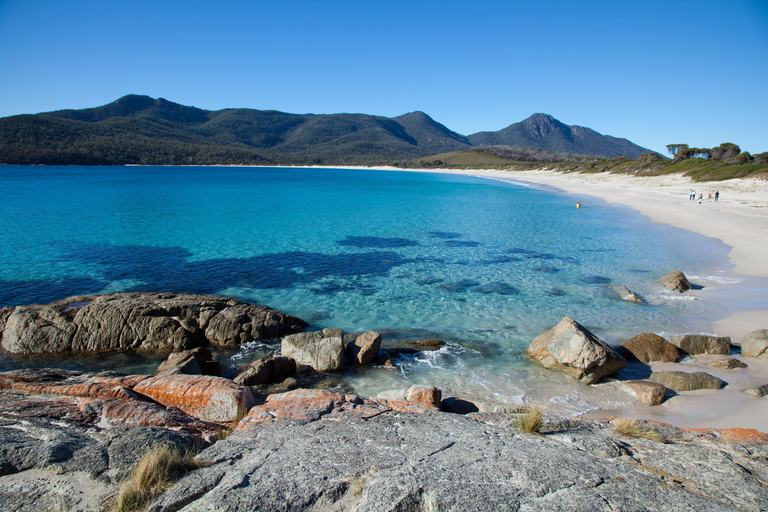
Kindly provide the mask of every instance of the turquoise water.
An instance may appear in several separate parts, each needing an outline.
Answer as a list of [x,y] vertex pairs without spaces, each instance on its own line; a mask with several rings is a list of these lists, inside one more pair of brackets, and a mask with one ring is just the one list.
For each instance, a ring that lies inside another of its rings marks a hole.
[[[727,246],[701,236],[650,222],[629,209],[582,197],[585,207],[576,211],[575,198],[517,184],[471,177],[407,172],[278,168],[174,167],[28,167],[0,166],[0,219],[0,306],[48,302],[76,294],[124,291],[167,291],[222,294],[265,304],[304,318],[317,327],[340,327],[346,331],[385,330],[390,337],[414,335],[445,339],[450,345],[439,352],[400,361],[396,369],[346,375],[347,386],[368,395],[415,382],[440,383],[448,392],[466,390],[507,402],[573,383],[540,370],[521,356],[531,339],[569,315],[612,344],[643,331],[673,334],[706,331],[722,309],[703,300],[686,300],[665,291],[656,280],[674,267],[713,285],[725,278]],[[648,300],[644,306],[621,301],[606,286],[624,284]]]

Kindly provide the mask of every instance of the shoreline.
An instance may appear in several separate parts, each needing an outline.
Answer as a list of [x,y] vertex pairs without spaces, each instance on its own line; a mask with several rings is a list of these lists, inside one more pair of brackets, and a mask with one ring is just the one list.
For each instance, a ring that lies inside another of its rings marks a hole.
[[[729,336],[737,346],[745,334],[754,330],[768,328],[768,309],[755,309],[755,300],[762,307],[768,307],[768,264],[764,263],[768,248],[768,182],[754,179],[737,179],[720,182],[696,182],[682,176],[637,177],[630,175],[564,173],[544,170],[525,171],[426,169],[403,169],[392,167],[331,167],[339,168],[451,174],[499,180],[513,183],[538,186],[574,196],[574,204],[581,200],[586,208],[590,202],[581,197],[592,197],[633,209],[650,220],[719,240],[730,248],[727,257],[734,268],[727,271],[745,279],[741,283],[726,284],[705,297],[717,303],[725,303],[726,316],[715,322],[714,333],[720,336]],[[747,358],[748,368],[741,370],[723,370],[709,367],[708,363],[723,356],[700,355],[680,363],[651,363],[652,370],[703,371],[720,377],[727,385],[720,390],[701,390],[673,395],[660,406],[650,407],[637,402],[632,406],[620,410],[598,409],[582,415],[586,419],[617,415],[648,419],[687,428],[753,428],[768,433],[768,409],[755,408],[757,398],[744,394],[740,390],[768,383],[768,362]],[[719,201],[706,200],[709,190],[720,191]],[[691,189],[696,191],[696,200],[689,200]],[[698,194],[704,192],[703,202],[698,204]],[[738,360],[741,354],[733,354]]]

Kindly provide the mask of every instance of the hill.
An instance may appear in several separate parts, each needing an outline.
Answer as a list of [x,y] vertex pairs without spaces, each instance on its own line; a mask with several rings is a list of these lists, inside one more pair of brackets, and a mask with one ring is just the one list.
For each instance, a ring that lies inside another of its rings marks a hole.
[[[158,164],[343,165],[360,165],[393,164],[440,153],[466,150],[479,145],[500,144],[578,154],[594,154],[605,157],[632,156],[648,151],[625,140],[601,135],[587,128],[570,127],[547,115],[538,114],[498,132],[482,132],[468,137],[452,131],[423,112],[413,112],[392,118],[363,114],[293,114],[270,110],[232,109],[210,111],[145,96],[129,95],[103,106],[79,110],[63,110],[32,115],[13,116],[0,119],[0,164],[72,164],[89,165]],[[517,144],[508,144],[512,140],[524,140]]]
[[537,113],[522,121],[495,132],[479,132],[468,136],[468,140],[474,146],[486,146],[499,145],[530,149],[540,149],[555,153],[579,155],[595,155],[611,158],[617,156],[636,158],[651,151],[630,142],[626,139],[603,135],[589,128],[578,126],[569,126],[546,114]]

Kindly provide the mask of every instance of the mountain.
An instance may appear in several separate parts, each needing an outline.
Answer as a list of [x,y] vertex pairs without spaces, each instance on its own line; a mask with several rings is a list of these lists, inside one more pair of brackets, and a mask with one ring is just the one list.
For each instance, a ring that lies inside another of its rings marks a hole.
[[93,165],[146,164],[249,164],[253,165],[320,164],[390,164],[440,153],[465,150],[478,145],[509,145],[553,151],[614,157],[618,155],[635,156],[648,151],[625,140],[601,135],[587,128],[564,125],[550,116],[539,114],[497,132],[483,132],[467,137],[452,131],[423,112],[413,112],[393,118],[363,114],[293,114],[270,110],[234,109],[210,111],[145,96],[129,95],[103,106],[79,110],[63,110],[32,115],[13,116],[0,119],[0,164],[70,164]]
[[603,135],[589,128],[578,126],[569,126],[546,114],[537,113],[522,121],[495,132],[479,132],[468,136],[469,142],[474,146],[486,146],[497,145],[517,147],[531,149],[541,149],[554,153],[560,153],[580,155],[595,155],[607,157],[622,156],[634,158],[651,151],[634,144],[626,139]]

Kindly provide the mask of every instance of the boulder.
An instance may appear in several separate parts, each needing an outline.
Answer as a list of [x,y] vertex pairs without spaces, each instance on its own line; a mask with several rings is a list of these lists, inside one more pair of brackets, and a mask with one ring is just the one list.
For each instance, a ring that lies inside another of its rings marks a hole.
[[0,315],[0,346],[9,352],[26,354],[71,351],[105,351],[141,349],[154,350],[185,350],[205,345],[234,346],[246,341],[277,337],[285,334],[298,332],[307,325],[304,321],[272,309],[223,297],[166,293],[116,293],[114,294],[78,296],[43,305],[21,306],[3,309]]
[[565,372],[585,383],[591,384],[626,367],[626,360],[605,343],[571,318],[566,317],[550,330],[535,338],[527,349],[527,353],[542,364],[546,368]]
[[288,336],[283,339],[281,345],[281,356],[293,358],[298,364],[309,366],[319,372],[338,371],[344,369],[344,352],[343,333],[342,329],[327,328],[320,331],[301,333]]
[[194,417],[211,422],[232,422],[242,418],[254,404],[253,395],[248,387],[240,386],[225,378],[206,376],[176,375],[166,375],[147,378],[138,383],[132,391],[149,397],[167,407],[175,407]]
[[704,372],[697,372],[689,373],[678,371],[660,371],[651,373],[650,380],[659,383],[672,390],[677,392],[701,389],[719,389],[723,387],[723,380]]
[[619,286],[609,286],[609,288],[615,292],[621,299],[629,302],[644,303],[643,299],[623,285]]
[[741,348],[742,355],[768,361],[768,329],[758,329],[745,335],[742,341]]
[[657,406],[664,402],[666,396],[667,388],[660,383],[647,380],[641,380],[637,381],[627,381],[623,383],[635,394],[639,401],[648,406]]
[[735,358],[731,357],[732,358],[723,359],[715,361],[709,363],[709,367],[717,368],[732,369],[741,369],[746,368],[749,366],[741,361]]
[[439,409],[441,406],[441,391],[434,386],[414,385],[407,390],[406,399],[409,402],[421,405],[432,407]]
[[281,381],[297,373],[296,361],[287,357],[271,357],[267,359],[259,359],[245,366],[241,372],[234,378],[234,382],[240,385],[247,386],[263,385]]
[[222,368],[221,364],[213,359],[211,351],[203,347],[196,347],[198,348],[179,352],[171,353],[165,361],[159,365],[155,372],[155,375],[170,375],[177,374],[200,375],[218,375]]
[[691,289],[691,284],[683,273],[678,270],[674,270],[659,279],[659,280],[665,287],[673,290],[682,293]]
[[647,363],[652,361],[669,362],[676,362],[682,354],[677,346],[671,343],[661,336],[651,333],[641,333],[622,344],[620,352],[622,356],[634,358],[642,362]]
[[379,351],[382,339],[381,334],[375,331],[369,331],[360,335],[352,342],[348,344],[346,350],[348,358],[353,366],[368,366],[373,362]]
[[746,389],[742,390],[743,393],[760,398],[764,396],[768,395],[768,384],[766,384],[758,387]]
[[731,350],[731,341],[730,337],[723,337],[704,335],[680,335],[672,337],[670,341],[676,346],[685,352],[692,355],[701,354],[716,354],[729,355]]

